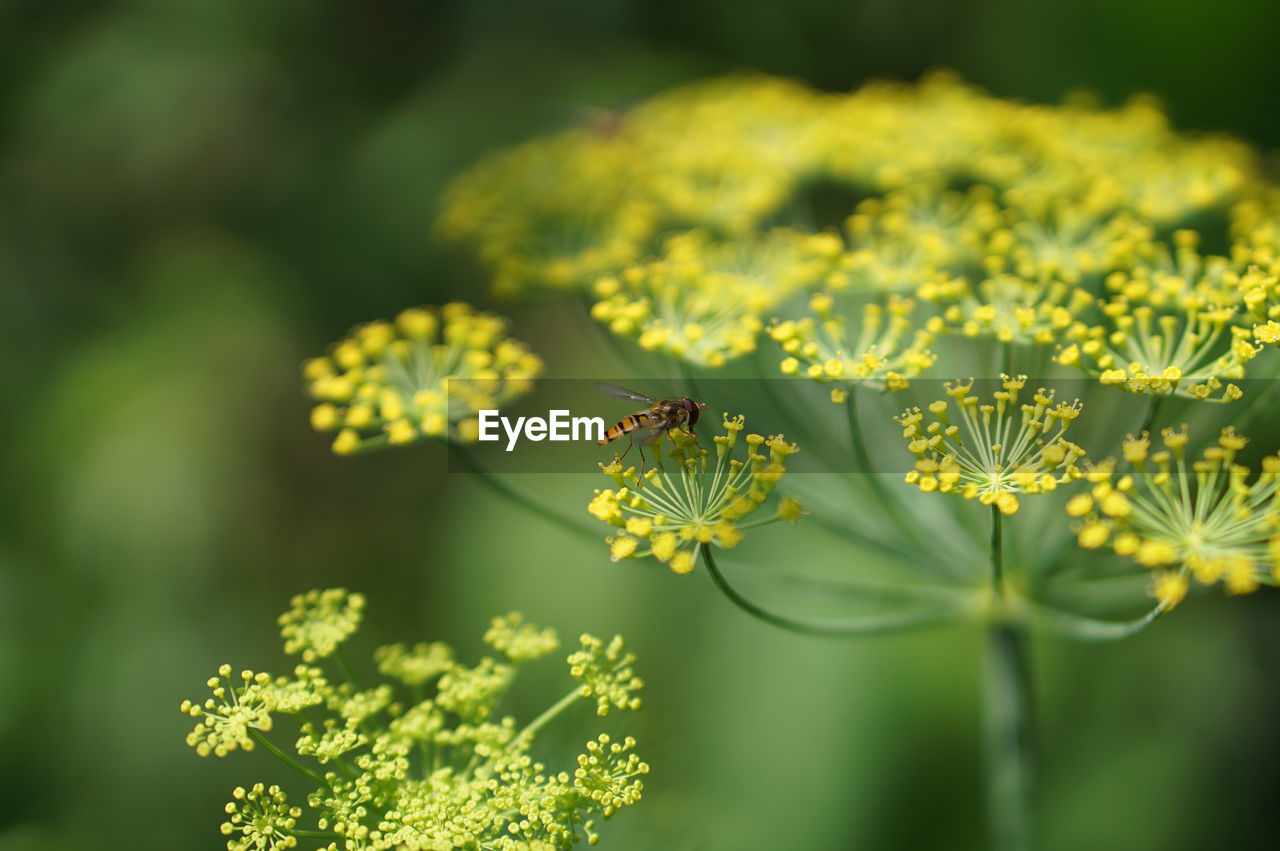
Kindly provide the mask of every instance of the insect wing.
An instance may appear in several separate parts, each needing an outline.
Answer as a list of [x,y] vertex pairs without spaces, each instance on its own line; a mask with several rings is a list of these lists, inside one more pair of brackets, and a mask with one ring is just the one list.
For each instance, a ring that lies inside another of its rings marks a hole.
[[630,432],[631,443],[643,446],[649,446],[658,442],[665,436],[667,428],[664,423],[650,419],[643,424],[638,426]]
[[651,397],[638,393],[610,384],[601,382],[597,382],[595,386],[598,391],[604,395],[618,400],[639,403],[647,405],[653,404],[656,401]]

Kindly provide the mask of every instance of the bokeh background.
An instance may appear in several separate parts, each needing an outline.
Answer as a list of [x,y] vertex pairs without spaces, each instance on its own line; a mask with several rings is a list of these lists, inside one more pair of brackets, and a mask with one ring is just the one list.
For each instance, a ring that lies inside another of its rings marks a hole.
[[[430,239],[429,226],[444,182],[484,153],[691,79],[749,67],[836,90],[945,65],[1001,96],[1052,101],[1081,86],[1112,103],[1140,90],[1157,94],[1181,128],[1231,131],[1270,151],[1279,145],[1280,6],[1269,0],[1053,0],[1033,4],[1003,0],[790,0],[555,0],[521,3],[408,0],[66,0],[0,3],[0,465],[0,849],[221,847],[221,808],[234,784],[286,777],[265,753],[201,762],[182,742],[190,724],[176,709],[220,664],[284,670],[273,620],[296,591],[341,584],[368,594],[369,620],[352,653],[394,640],[444,639],[473,655],[488,616],[515,608],[571,638],[583,630],[628,636],[649,684],[646,709],[625,723],[653,768],[642,804],[606,826],[605,846],[617,849],[983,848],[978,741],[978,634],[964,628],[857,642],[825,642],[780,634],[732,609],[701,575],[680,579],[652,563],[610,564],[602,549],[493,498],[466,476],[448,474],[440,446],[338,459],[309,427],[297,366],[355,323],[455,297],[487,305],[482,275]],[[1277,598],[1265,592],[1243,600],[1205,596],[1132,641],[1100,648],[1037,640],[1042,839],[1045,849],[1274,847],[1280,760]],[[627,374],[547,309],[497,305],[560,377]],[[565,689],[550,662],[509,707],[528,718]],[[545,742],[551,760],[582,742],[594,722],[587,712],[561,721]],[[564,506],[586,504],[581,481],[543,476],[525,483]],[[790,557],[793,529],[759,533],[758,560]],[[856,566],[860,554],[811,532],[805,543]]]

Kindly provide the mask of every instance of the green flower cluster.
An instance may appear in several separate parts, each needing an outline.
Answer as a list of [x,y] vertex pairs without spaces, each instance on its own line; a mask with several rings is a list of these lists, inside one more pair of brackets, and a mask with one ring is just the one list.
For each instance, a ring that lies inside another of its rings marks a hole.
[[[298,596],[280,620],[286,651],[303,659],[290,677],[243,671],[235,679],[228,664],[207,682],[212,695],[201,702],[184,701],[180,709],[197,721],[186,741],[202,756],[263,747],[312,782],[305,808],[291,804],[279,785],[235,789],[221,828],[230,850],[295,848],[300,838],[320,839],[328,849],[564,849],[583,839],[596,843],[598,821],[639,800],[648,766],[634,753],[635,741],[602,733],[587,742],[574,767],[554,771],[529,755],[537,731],[578,700],[593,701],[600,716],[612,708],[638,710],[642,685],[619,636],[607,643],[587,634],[567,661],[577,685],[551,708],[521,728],[513,717],[494,715],[522,665],[557,651],[556,632],[526,624],[518,613],[494,618],[483,638],[498,654],[469,667],[457,661],[451,648],[441,643],[381,647],[373,654],[382,683],[361,687],[343,653],[344,642],[358,629],[365,600],[338,588]],[[296,722],[298,732],[290,753],[270,738],[280,719]],[[316,662],[333,661],[338,679],[331,679]]]

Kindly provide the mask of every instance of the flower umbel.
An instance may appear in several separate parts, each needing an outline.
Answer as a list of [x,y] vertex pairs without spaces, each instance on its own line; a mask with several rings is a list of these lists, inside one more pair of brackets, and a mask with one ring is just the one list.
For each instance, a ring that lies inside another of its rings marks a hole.
[[884,307],[876,303],[864,303],[861,308],[862,317],[857,332],[850,329],[845,315],[836,309],[836,295],[824,291],[813,296],[809,303],[816,316],[776,322],[768,331],[788,355],[781,363],[781,371],[788,375],[802,375],[820,382],[833,382],[832,401],[841,404],[852,386],[859,383],[878,389],[900,390],[906,388],[908,381],[934,364],[936,357],[929,347],[934,335],[914,327],[910,318],[914,304],[913,300],[890,296]]
[[934,420],[923,426],[924,414],[916,407],[895,418],[902,426],[908,449],[918,457],[915,467],[905,479],[925,492],[957,493],[968,499],[978,498],[984,505],[995,504],[1004,515],[1017,513],[1019,506],[1018,494],[1037,494],[1052,491],[1060,484],[1080,476],[1076,462],[1086,454],[1083,449],[1062,437],[1073,420],[1082,412],[1080,403],[1055,402],[1053,390],[1038,389],[1031,403],[1019,404],[1018,397],[1027,376],[1001,376],[1002,389],[992,393],[994,403],[982,403],[972,393],[973,383],[946,383],[947,393],[956,401],[960,416],[958,424],[951,421],[948,402],[939,399],[928,406]]
[[1132,269],[1108,274],[1104,285],[1112,295],[1100,304],[1102,319],[1093,325],[1077,321],[1063,337],[1071,343],[1058,353],[1057,362],[1078,367],[1104,382],[1138,394],[1177,395],[1191,399],[1231,402],[1244,395],[1232,381],[1245,378],[1246,366],[1262,349],[1255,341],[1267,342],[1267,331],[1255,332],[1256,307],[1266,302],[1267,278],[1255,268],[1242,271],[1225,257],[1201,256],[1195,249],[1197,234],[1188,230],[1175,233],[1176,249],[1171,253],[1166,245],[1153,246],[1149,257]]
[[285,849],[297,847],[298,839],[291,833],[302,814],[301,808],[288,805],[285,793],[276,784],[266,788],[263,783],[256,783],[249,790],[238,786],[232,793],[233,800],[226,805],[228,820],[221,825],[221,834],[234,837],[227,842],[228,851],[250,851],[254,849]]
[[[634,655],[625,651],[620,636],[608,642],[584,634],[581,649],[568,657],[570,672],[580,684],[522,729],[513,717],[493,715],[499,700],[508,691],[521,664],[555,651],[556,633],[526,623],[517,612],[493,619],[484,638],[506,656],[505,663],[486,656],[473,668],[455,662],[453,650],[444,644],[395,645],[376,651],[379,669],[397,680],[360,691],[351,680],[335,686],[318,669],[300,666],[292,679],[244,671],[242,687],[230,690],[220,682],[231,674],[226,665],[210,683],[215,695],[201,707],[185,700],[182,711],[203,719],[187,741],[200,753],[224,754],[259,743],[314,783],[305,808],[289,806],[280,787],[261,784],[234,792],[222,830],[229,850],[295,848],[299,837],[330,839],[330,848],[488,848],[506,851],[567,848],[584,838],[595,844],[597,821],[639,801],[648,767],[635,755],[633,738],[615,742],[607,732],[594,736],[571,769],[552,772],[527,754],[538,731],[577,700],[594,700],[600,716],[611,708],[637,710],[642,682],[633,672]],[[353,596],[337,589],[301,595],[283,619],[287,642],[298,652],[298,623],[332,622]],[[273,715],[297,715],[301,722],[292,757],[265,736],[275,727]],[[348,638],[359,618],[335,627],[329,640],[304,642],[309,649]],[[326,715],[318,720],[298,715],[306,705]]]
[[742,416],[731,418],[724,416],[724,434],[715,436],[715,458],[688,436],[673,432],[670,456],[676,468],[671,474],[661,464],[640,476],[633,466],[624,470],[618,459],[602,468],[618,485],[617,490],[598,490],[587,509],[593,516],[622,530],[622,534],[608,540],[613,559],[652,556],[678,573],[688,573],[694,568],[698,544],[713,543],[726,550],[738,546],[745,530],[781,519],[794,519],[798,513],[794,501],[784,500],[772,516],[745,523],[744,519],[762,506],[786,471],[786,459],[799,449],[778,435],[767,438],[757,434],[747,434],[743,440],[748,446],[746,462],[732,456],[745,422]]
[[1248,442],[1231,427],[1223,429],[1216,445],[1206,447],[1200,460],[1188,460],[1186,451],[1189,435],[1186,429],[1164,428],[1161,433],[1165,449],[1151,453],[1149,435],[1131,436],[1123,443],[1123,458],[1131,472],[1118,476],[1115,459],[1107,459],[1084,473],[1093,488],[1072,498],[1067,505],[1068,514],[1082,519],[1076,535],[1080,546],[1092,550],[1109,544],[1115,552],[1155,572],[1153,592],[1165,608],[1172,608],[1188,593],[1190,576],[1205,584],[1223,583],[1228,593],[1247,593],[1274,577],[1280,560],[1280,496],[1277,491],[1280,455],[1264,457],[1259,474],[1250,482],[1251,471],[1234,460]]
[[286,654],[301,654],[303,661],[310,663],[333,654],[359,627],[365,603],[363,595],[350,593],[343,589],[328,589],[323,591],[315,590],[293,597],[289,610],[278,618]]
[[805,234],[787,229],[777,229],[758,238],[716,243],[703,231],[682,232],[668,239],[661,257],[645,265],[629,267],[621,275],[604,277],[593,287],[599,299],[592,308],[592,316],[620,336],[635,338],[643,349],[663,352],[696,365],[718,367],[728,360],[754,350],[765,312],[773,309],[786,297],[823,279],[841,249],[839,239],[829,234]]
[[506,323],[502,318],[477,311],[457,301],[439,308],[413,308],[403,311],[393,323],[381,320],[363,325],[332,346],[328,356],[308,360],[303,369],[310,395],[320,402],[310,414],[314,429],[337,432],[332,449],[341,455],[379,446],[405,444],[427,437],[469,442],[477,440],[479,425],[475,415],[481,409],[493,409],[529,391],[543,364],[524,344],[505,335]]

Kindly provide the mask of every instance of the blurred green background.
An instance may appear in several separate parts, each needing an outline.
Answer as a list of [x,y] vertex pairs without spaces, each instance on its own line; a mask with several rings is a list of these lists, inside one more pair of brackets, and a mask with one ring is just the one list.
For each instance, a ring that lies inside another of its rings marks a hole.
[[[182,742],[190,723],[176,709],[221,663],[283,671],[274,620],[296,591],[341,584],[367,593],[369,618],[352,655],[392,640],[445,639],[472,656],[489,615],[517,608],[570,639],[583,630],[628,636],[649,684],[645,711],[624,723],[653,767],[643,803],[606,827],[605,846],[618,849],[983,848],[978,752],[978,634],[961,629],[857,642],[825,642],[780,634],[732,610],[701,575],[680,579],[652,563],[609,564],[602,547],[551,529],[447,470],[440,446],[340,460],[309,427],[297,366],[353,325],[416,304],[463,298],[486,305],[482,276],[429,239],[429,226],[443,183],[486,151],[582,120],[589,108],[623,105],[676,83],[746,67],[839,89],[946,65],[1001,96],[1052,101],[1081,86],[1113,102],[1141,89],[1162,97],[1180,128],[1233,131],[1269,151],[1279,145],[1280,6],[1269,0],[1208,4],[1187,0],[790,2],[634,0],[445,3],[426,0],[136,0],[125,2],[0,3],[0,392],[7,401],[0,440],[0,849],[221,847],[221,808],[234,784],[285,777],[265,753],[201,762]],[[1047,849],[1274,847],[1280,654],[1274,594],[1241,599],[1205,597],[1126,644],[1093,648],[1038,640],[1042,843]],[[563,312],[500,306],[558,376],[626,374],[588,349],[592,338],[564,333]],[[564,690],[564,680],[545,670],[516,695],[510,709],[528,718]],[[526,483],[576,511],[594,484],[543,476]],[[588,712],[557,723],[544,757],[581,744],[593,722]],[[754,537],[753,560],[789,557],[793,530],[773,528]]]

